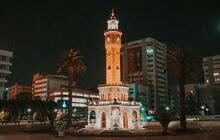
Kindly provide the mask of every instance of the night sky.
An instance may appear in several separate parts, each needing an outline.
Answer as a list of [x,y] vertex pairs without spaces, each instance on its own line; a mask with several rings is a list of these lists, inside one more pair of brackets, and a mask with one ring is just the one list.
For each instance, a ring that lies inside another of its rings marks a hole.
[[38,72],[48,74],[46,73],[56,74],[56,66],[60,59],[64,50],[68,48],[75,48],[80,50],[88,69],[87,72],[78,78],[80,84],[86,87],[93,87],[104,80],[104,41],[103,33],[106,27],[106,22],[113,7],[116,11],[116,15],[120,22],[120,28],[123,33],[123,42],[149,37],[155,38],[169,45],[176,42],[187,42],[200,57],[209,55],[220,54],[220,2],[215,3],[210,0],[149,0],[137,1],[139,0],[91,0],[83,1],[71,0],[67,1],[65,0],[23,1],[19,0],[15,1],[8,0],[0,2],[0,47],[11,49],[14,53],[13,65],[12,70],[13,74],[9,78],[9,85],[15,82],[31,84],[32,74]]

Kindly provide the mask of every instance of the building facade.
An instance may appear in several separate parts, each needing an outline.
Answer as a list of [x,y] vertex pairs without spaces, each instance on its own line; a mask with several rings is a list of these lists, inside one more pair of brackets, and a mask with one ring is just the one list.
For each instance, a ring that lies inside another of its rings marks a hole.
[[12,62],[13,52],[6,50],[0,49],[0,99],[8,98],[3,96],[7,96],[8,95],[3,95],[3,94],[5,90],[5,84],[9,81],[7,81],[6,77],[12,73],[10,70],[11,65],[12,67]]
[[23,85],[22,85],[15,83],[15,84],[9,87],[8,90],[9,99],[15,99],[16,98],[16,94],[17,95],[20,93],[32,93],[32,87],[31,86]]
[[134,83],[139,84],[144,86],[148,86],[148,88],[149,96],[146,96],[150,99],[147,99],[149,103],[148,110],[156,111],[162,107],[163,107],[167,106],[168,102],[168,80],[166,71],[167,69],[167,46],[164,44],[152,38],[144,38],[144,39],[128,42],[123,45],[122,53],[123,81],[127,83]]
[[108,130],[121,129],[135,129],[140,128],[140,104],[134,101],[129,103],[128,98],[128,92],[129,86],[121,82],[121,78],[120,74],[121,72],[120,63],[120,59],[121,39],[122,33],[118,27],[119,22],[116,18],[113,11],[110,18],[107,22],[107,29],[104,33],[105,39],[106,61],[106,84],[102,85],[99,85],[98,89],[99,91],[99,102],[90,102],[88,109],[88,124],[86,127],[98,129]]
[[43,100],[49,99],[48,98],[49,94],[54,91],[58,89],[60,89],[64,86],[67,86],[68,84],[68,78],[66,76],[60,75],[46,75],[38,74],[38,73],[33,76],[32,85],[32,93],[34,97],[39,97]]
[[[73,116],[77,117],[78,118],[87,118],[88,110],[88,103],[92,101],[97,101],[99,98],[98,92],[94,91],[95,90],[91,90],[79,89],[73,88],[72,91],[72,106],[74,113],[73,111]],[[67,89],[66,87],[61,89],[52,91],[49,98],[58,103],[59,107],[59,109],[67,109],[68,105],[65,103],[69,102],[69,96],[68,87]],[[62,104],[59,104],[60,103]]]
[[[192,116],[193,115],[211,115],[218,114],[219,109],[218,108],[220,104],[218,102],[219,98],[216,98],[218,94],[217,93],[218,89],[214,87],[208,86],[204,84],[201,84],[195,83],[193,84],[186,84],[185,87],[185,93],[186,111],[186,115]],[[179,112],[179,91],[180,93],[179,87],[173,87],[172,90],[169,91],[170,103],[170,108],[178,114]]]
[[214,55],[216,56],[204,57],[203,59],[203,63],[204,79],[206,84],[211,85],[220,85],[220,55]]
[[129,96],[128,96],[130,101],[134,100],[140,102],[142,106],[142,108],[143,106],[145,110],[147,110],[149,105],[148,103],[149,103],[148,99],[149,99],[148,91],[148,87],[146,86],[141,85],[134,83],[130,84],[129,85]]

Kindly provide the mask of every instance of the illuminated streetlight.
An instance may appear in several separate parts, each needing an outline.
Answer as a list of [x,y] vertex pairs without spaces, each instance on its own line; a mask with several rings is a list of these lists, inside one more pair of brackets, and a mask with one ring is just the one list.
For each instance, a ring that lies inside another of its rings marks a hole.
[[31,108],[28,108],[27,111],[29,114],[31,112]]
[[28,108],[27,110],[29,119],[31,119],[31,108]]
[[167,112],[168,110],[169,112],[170,108],[168,106],[165,108]]
[[207,107],[206,109],[206,113],[208,116],[208,113],[209,109]]
[[205,106],[203,104],[201,107],[202,113],[202,115],[205,115],[204,109],[205,111]]
[[201,109],[205,109],[205,106],[201,106]]

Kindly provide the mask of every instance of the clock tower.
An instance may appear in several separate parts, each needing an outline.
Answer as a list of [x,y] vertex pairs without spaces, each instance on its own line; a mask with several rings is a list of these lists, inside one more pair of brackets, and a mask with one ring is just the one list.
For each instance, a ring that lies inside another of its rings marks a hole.
[[105,39],[106,59],[106,84],[114,85],[119,84],[121,84],[120,65],[120,56],[121,42],[121,38],[122,34],[120,30],[118,28],[119,21],[116,18],[114,12],[114,10],[113,9],[110,18],[107,22],[107,29],[104,33]]
[[118,27],[119,22],[116,18],[113,9],[111,15],[107,22],[107,29],[104,33],[105,39],[106,61],[106,84],[102,84],[98,86],[99,96],[99,101],[91,101],[88,106],[88,126],[85,127],[94,128],[104,130],[117,130],[121,129],[122,130],[135,129],[140,128],[140,103],[134,101],[130,102],[128,99],[129,85],[121,83],[120,66],[120,60],[121,38],[122,34]]

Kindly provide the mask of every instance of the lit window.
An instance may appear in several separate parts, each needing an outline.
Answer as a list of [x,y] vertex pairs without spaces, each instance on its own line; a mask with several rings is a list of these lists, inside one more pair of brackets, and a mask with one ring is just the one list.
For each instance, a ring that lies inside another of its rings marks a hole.
[[215,82],[219,82],[220,80],[220,78],[215,78]]
[[148,48],[147,50],[147,54],[151,54],[155,51],[151,48]]
[[217,72],[216,72],[212,75],[217,76],[220,74]]
[[69,98],[67,97],[63,97],[63,100],[69,100]]

